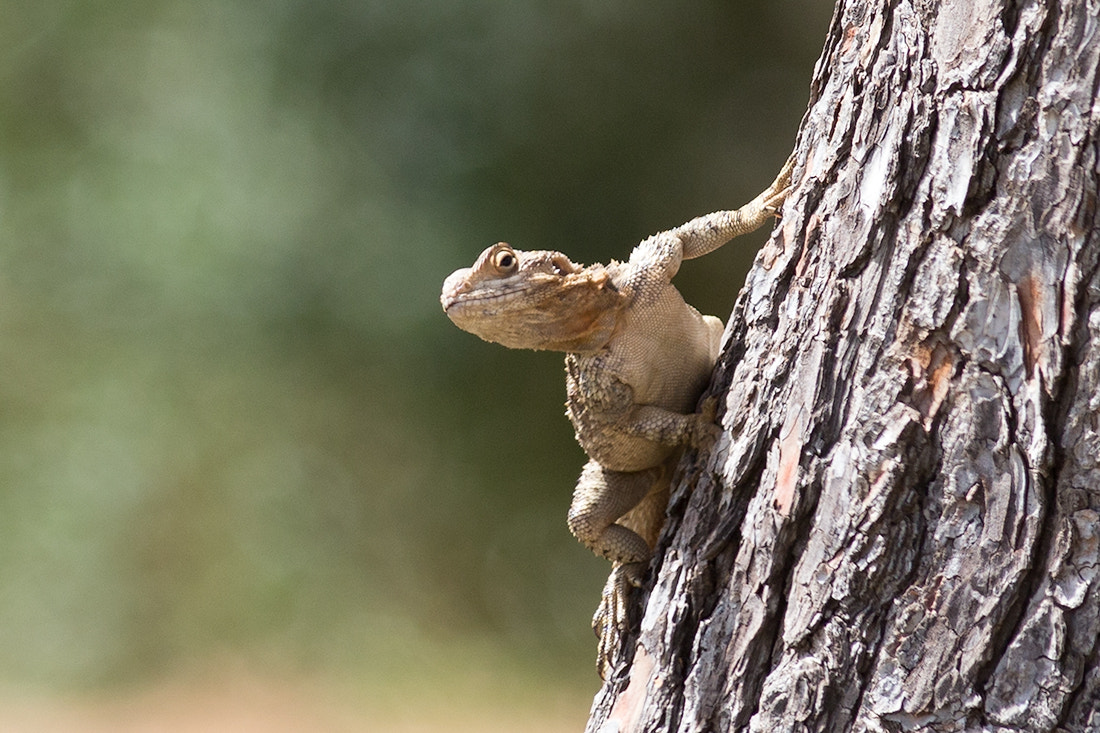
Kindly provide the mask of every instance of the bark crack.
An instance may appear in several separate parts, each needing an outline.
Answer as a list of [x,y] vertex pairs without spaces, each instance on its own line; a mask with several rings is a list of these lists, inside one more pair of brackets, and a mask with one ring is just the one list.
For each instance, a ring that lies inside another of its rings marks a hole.
[[799,134],[804,171],[776,237],[759,256],[733,314],[710,393],[725,395],[726,451],[708,462],[685,463],[648,598],[660,598],[669,617],[642,631],[653,674],[639,730],[871,730],[1048,729],[1048,724],[1088,727],[1100,700],[1100,562],[1093,517],[1100,514],[1094,412],[1100,369],[1094,332],[1100,324],[1100,232],[1097,225],[1096,41],[1095,0],[1076,3],[918,0],[877,5],[861,0],[841,0],[811,84],[811,105]]

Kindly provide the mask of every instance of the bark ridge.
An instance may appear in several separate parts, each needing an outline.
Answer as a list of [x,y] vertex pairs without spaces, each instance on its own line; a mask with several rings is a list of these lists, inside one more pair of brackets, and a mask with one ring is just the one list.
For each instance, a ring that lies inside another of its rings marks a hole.
[[794,185],[781,224],[758,257],[733,311],[711,391],[722,396],[724,436],[712,454],[682,464],[638,637],[628,650],[632,660],[596,697],[588,730],[717,731],[1100,730],[1100,291],[1097,187],[1100,140],[1100,1],[1036,2],[925,0],[880,3],[841,0],[813,78],[810,104],[799,135]]

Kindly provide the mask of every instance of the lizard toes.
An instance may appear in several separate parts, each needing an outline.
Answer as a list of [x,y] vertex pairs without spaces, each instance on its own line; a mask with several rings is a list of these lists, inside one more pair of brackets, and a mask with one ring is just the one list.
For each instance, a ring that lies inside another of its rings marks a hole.
[[717,406],[718,402],[716,397],[712,396],[705,399],[701,405],[691,432],[689,442],[691,447],[704,452],[710,450],[722,434],[722,429],[716,422]]
[[784,190],[790,187],[793,169],[795,164],[795,155],[792,153],[785,162],[779,173],[770,188],[772,191]]
[[795,160],[793,153],[787,160],[780,172],[769,188],[764,203],[764,211],[780,219],[780,210],[792,187],[791,181]]
[[628,601],[632,588],[640,584],[641,580],[639,569],[630,567],[642,565],[641,562],[615,566],[604,587],[600,604],[593,618],[593,629],[598,639],[597,660],[597,670],[602,680],[608,679],[615,667],[616,656],[629,629],[629,613]]

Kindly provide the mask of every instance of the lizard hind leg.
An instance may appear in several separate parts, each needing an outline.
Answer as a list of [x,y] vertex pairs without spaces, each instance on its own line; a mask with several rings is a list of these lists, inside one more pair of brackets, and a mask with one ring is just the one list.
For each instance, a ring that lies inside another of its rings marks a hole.
[[[616,522],[636,507],[662,478],[664,471],[663,466],[636,472],[623,472],[606,469],[594,460],[589,460],[582,472],[575,489],[568,517],[568,524],[571,531],[579,540],[597,554],[619,564],[634,566],[648,562],[651,552],[651,543],[632,529]],[[640,583],[640,573],[634,573]]]
[[[597,669],[602,679],[606,679],[611,672],[616,655],[636,619],[632,619],[630,600],[634,588],[641,585],[656,541],[665,519],[672,470],[675,465],[675,456],[661,466],[641,472],[627,473],[607,471],[591,460],[584,469],[570,514],[570,525],[577,535],[574,517],[584,515],[594,495],[609,491],[615,494],[633,496],[645,492],[635,505],[608,528],[615,535],[630,534],[632,543],[641,541],[646,549],[644,557],[632,560],[595,550],[614,561],[614,566],[603,590],[600,603],[593,618],[592,627],[598,639]],[[602,516],[616,512],[617,508],[603,512]],[[602,487],[593,493],[593,486]]]

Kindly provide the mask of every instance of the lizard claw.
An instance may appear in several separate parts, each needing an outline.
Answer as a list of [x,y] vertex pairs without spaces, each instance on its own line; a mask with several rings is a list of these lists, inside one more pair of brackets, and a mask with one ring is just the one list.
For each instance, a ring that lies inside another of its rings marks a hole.
[[695,415],[695,422],[690,433],[688,442],[691,447],[701,452],[707,452],[713,447],[722,433],[722,428],[716,422],[718,399],[714,396],[710,396],[703,401],[699,410]]
[[795,159],[793,153],[787,160],[774,181],[765,192],[763,206],[764,210],[776,218],[780,218],[780,210],[791,188],[791,180]]
[[597,662],[597,670],[602,680],[607,680],[614,670],[615,657],[629,629],[628,600],[632,588],[640,586],[645,567],[643,563],[615,564],[605,585],[600,602],[592,621],[592,627],[598,639]]

